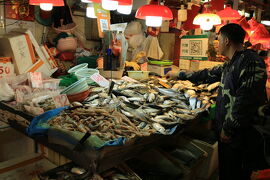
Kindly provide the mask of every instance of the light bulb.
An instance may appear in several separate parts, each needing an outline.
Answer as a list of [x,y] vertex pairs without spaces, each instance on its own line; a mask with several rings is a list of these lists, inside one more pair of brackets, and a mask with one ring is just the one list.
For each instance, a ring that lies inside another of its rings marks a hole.
[[156,16],[146,16],[146,25],[152,27],[160,27],[162,24],[162,17]]
[[95,14],[95,12],[94,8],[93,3],[89,3],[87,6],[86,11],[86,16],[89,18],[97,18]]
[[213,24],[209,23],[204,23],[200,25],[200,28],[203,30],[207,30],[205,31],[210,30],[213,28]]
[[49,3],[40,3],[40,8],[45,11],[51,11],[53,8],[53,4]]
[[250,13],[245,13],[247,12],[244,13],[245,17],[250,17]]
[[132,9],[132,5],[118,5],[117,12],[119,12],[119,13],[128,15],[131,14]]
[[118,6],[118,1],[110,0],[102,0],[102,8],[108,10],[116,10]]
[[82,3],[90,3],[92,1],[86,0],[81,0]]
[[270,26],[270,21],[268,20],[262,20],[261,23],[267,26]]

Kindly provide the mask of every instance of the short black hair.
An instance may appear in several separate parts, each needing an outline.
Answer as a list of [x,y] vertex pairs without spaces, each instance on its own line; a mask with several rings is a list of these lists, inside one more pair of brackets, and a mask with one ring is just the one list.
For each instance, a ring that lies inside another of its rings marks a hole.
[[244,43],[245,35],[246,37],[246,32],[240,25],[232,23],[225,25],[222,27],[221,28],[219,32],[221,35],[225,36],[231,41],[235,44],[242,44]]

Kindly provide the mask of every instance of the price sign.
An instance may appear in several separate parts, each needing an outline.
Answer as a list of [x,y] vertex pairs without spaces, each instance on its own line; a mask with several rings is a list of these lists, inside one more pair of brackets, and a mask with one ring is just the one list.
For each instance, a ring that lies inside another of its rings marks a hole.
[[62,94],[54,97],[53,98],[55,102],[55,106],[58,108],[70,105],[70,103],[66,95],[67,94]]
[[96,74],[93,74],[90,78],[100,86],[103,87],[109,87],[109,83],[110,85],[109,81],[102,76],[98,73],[94,73]]
[[40,72],[29,72],[28,76],[29,80],[29,82],[31,82],[32,89],[33,88],[42,88],[43,86],[42,80],[42,76]]
[[13,75],[15,74],[14,71],[14,65],[12,63],[11,58],[7,57],[0,57],[0,78],[1,78],[5,76]]

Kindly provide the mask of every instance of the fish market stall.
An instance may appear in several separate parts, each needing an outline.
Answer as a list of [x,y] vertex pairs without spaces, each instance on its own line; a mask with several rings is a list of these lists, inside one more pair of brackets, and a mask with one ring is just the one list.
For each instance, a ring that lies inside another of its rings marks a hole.
[[38,116],[17,110],[12,104],[1,103],[1,117],[13,127],[33,138],[39,143],[45,144],[47,146],[69,158],[74,162],[87,169],[95,167],[95,171],[99,172],[108,169],[121,162],[131,158],[142,152],[161,144],[165,143],[174,136],[178,136],[184,130],[187,125],[191,124],[195,119],[200,117],[200,113],[207,111],[216,96],[216,90],[218,84],[196,86],[188,81],[161,81],[172,87],[171,89],[164,88],[164,84],[158,79],[154,77],[141,82],[136,81],[132,82],[121,80],[114,80],[115,84],[112,88],[92,86],[90,89],[90,95],[83,102],[74,102],[65,107],[50,110]]

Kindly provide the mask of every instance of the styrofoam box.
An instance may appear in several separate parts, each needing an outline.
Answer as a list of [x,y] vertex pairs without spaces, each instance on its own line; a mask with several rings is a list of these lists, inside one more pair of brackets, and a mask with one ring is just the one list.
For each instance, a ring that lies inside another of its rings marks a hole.
[[172,66],[164,66],[152,65],[148,64],[148,71],[156,73],[161,76],[165,76],[168,72],[172,70]]
[[179,62],[179,69],[182,70],[189,70],[190,68],[190,63],[191,61],[190,60],[180,59]]

